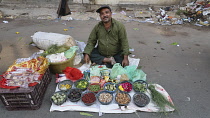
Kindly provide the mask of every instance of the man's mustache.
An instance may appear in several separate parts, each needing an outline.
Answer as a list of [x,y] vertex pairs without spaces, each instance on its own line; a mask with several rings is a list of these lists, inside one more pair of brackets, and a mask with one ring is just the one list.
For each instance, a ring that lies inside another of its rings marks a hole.
[[109,18],[106,16],[104,16],[103,19],[105,18]]

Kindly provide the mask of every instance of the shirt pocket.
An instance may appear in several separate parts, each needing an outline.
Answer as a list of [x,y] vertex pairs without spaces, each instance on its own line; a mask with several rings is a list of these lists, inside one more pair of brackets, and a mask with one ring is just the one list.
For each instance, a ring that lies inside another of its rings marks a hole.
[[120,42],[118,41],[120,41],[118,37],[118,33],[116,31],[114,32],[110,32],[109,37],[110,40],[109,41],[111,45],[117,46]]

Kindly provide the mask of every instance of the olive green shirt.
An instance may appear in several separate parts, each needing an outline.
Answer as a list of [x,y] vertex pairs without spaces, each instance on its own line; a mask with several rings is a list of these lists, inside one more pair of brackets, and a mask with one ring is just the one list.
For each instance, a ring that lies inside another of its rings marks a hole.
[[90,55],[96,44],[98,41],[98,50],[100,54],[106,57],[108,57],[113,56],[121,51],[122,51],[122,55],[128,55],[130,54],[129,50],[129,46],[128,42],[127,35],[124,25],[121,23],[112,18],[112,24],[108,31],[106,30],[104,26],[102,21],[99,22],[93,29],[90,35],[86,46],[83,53],[89,54]]

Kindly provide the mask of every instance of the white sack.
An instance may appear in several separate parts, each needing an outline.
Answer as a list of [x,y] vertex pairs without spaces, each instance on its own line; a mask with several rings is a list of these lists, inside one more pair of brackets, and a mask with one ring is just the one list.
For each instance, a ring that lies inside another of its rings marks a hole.
[[76,44],[73,38],[74,37],[72,37],[69,35],[60,34],[56,33],[41,32],[37,32],[32,36],[31,36],[33,40],[33,41],[36,45],[38,47],[41,49],[45,50],[49,48],[51,46],[55,44],[57,44],[59,46],[64,45],[65,43],[65,45],[70,47],[75,46],[76,46]]

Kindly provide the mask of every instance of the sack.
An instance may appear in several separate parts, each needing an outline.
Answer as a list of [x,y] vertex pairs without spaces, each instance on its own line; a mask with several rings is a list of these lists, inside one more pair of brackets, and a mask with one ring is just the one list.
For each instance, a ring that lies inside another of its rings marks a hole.
[[46,50],[51,46],[57,44],[57,46],[65,45],[71,47],[76,45],[75,41],[74,40],[70,35],[66,35],[55,33],[39,32],[35,32],[33,36],[31,36],[33,40],[33,41],[36,45],[37,47],[41,49]]
[[118,63],[114,64],[114,66],[112,68],[110,76],[111,79],[115,79],[118,75],[126,74],[126,70],[119,64],[121,63]]

